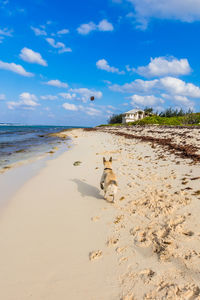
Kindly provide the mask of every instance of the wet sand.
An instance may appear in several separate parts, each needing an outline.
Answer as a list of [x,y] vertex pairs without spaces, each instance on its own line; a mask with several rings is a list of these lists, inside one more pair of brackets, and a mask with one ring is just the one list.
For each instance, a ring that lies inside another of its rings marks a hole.
[[[97,300],[136,299],[200,299],[200,221],[199,217],[200,205],[200,182],[199,161],[192,157],[180,155],[180,150],[172,151],[159,143],[116,134],[120,131],[103,128],[95,131],[75,130],[69,133],[74,142],[74,147],[48,163],[41,171],[22,186],[9,201],[0,218],[0,263],[1,267],[0,280],[0,295],[3,300],[30,299],[93,299]],[[118,177],[119,191],[114,204],[105,201],[99,187],[99,183],[103,168],[102,157],[113,157],[113,169]],[[153,132],[153,137],[164,138],[163,134]],[[199,147],[194,134],[192,146]],[[128,134],[150,135],[141,131]],[[181,145],[180,139],[174,139],[175,143]],[[194,154],[198,154],[197,148]]]

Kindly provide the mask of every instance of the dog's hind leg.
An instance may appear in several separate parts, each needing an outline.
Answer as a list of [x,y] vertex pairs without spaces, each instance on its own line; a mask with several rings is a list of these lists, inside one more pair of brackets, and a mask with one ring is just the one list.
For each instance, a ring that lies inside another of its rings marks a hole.
[[104,198],[107,202],[108,200],[108,193],[105,189],[104,191]]
[[100,185],[101,189],[103,190],[104,189],[104,185],[105,175],[103,174],[101,178]]

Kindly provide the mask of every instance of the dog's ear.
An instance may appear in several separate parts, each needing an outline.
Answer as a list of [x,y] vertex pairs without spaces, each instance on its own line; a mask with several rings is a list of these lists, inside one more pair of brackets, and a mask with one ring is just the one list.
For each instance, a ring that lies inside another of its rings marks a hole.
[[109,161],[112,162],[112,157],[110,157]]
[[105,157],[103,157],[103,163],[107,162],[106,161]]

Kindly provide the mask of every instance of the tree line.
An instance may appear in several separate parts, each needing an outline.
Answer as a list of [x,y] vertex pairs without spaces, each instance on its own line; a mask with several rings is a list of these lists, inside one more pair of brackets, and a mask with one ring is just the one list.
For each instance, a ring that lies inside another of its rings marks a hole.
[[[151,107],[145,107],[144,110],[146,112],[147,116],[150,115],[155,115],[161,117],[168,117],[166,118],[175,117],[180,117],[187,116],[188,120],[188,124],[194,124],[196,121],[194,114],[193,116],[193,112],[190,108],[186,111],[185,112],[182,108],[180,109],[174,109],[170,107],[159,113],[156,111]],[[111,124],[122,123],[122,115],[124,114],[113,114],[108,120],[108,124]]]

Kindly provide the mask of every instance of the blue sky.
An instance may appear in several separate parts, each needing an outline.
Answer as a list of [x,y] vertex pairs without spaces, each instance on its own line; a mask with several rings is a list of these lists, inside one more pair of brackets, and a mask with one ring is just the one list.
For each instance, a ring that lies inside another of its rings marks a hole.
[[[31,0],[27,1],[11,0],[0,0],[0,122],[15,122],[28,124],[73,125],[92,126],[106,122],[110,115],[123,112],[135,108],[154,107],[158,112],[168,107],[190,109],[200,112],[200,61],[199,57],[200,49],[199,35],[200,31],[200,0],[101,0],[71,1]],[[91,95],[95,95],[95,101],[90,101]]]

